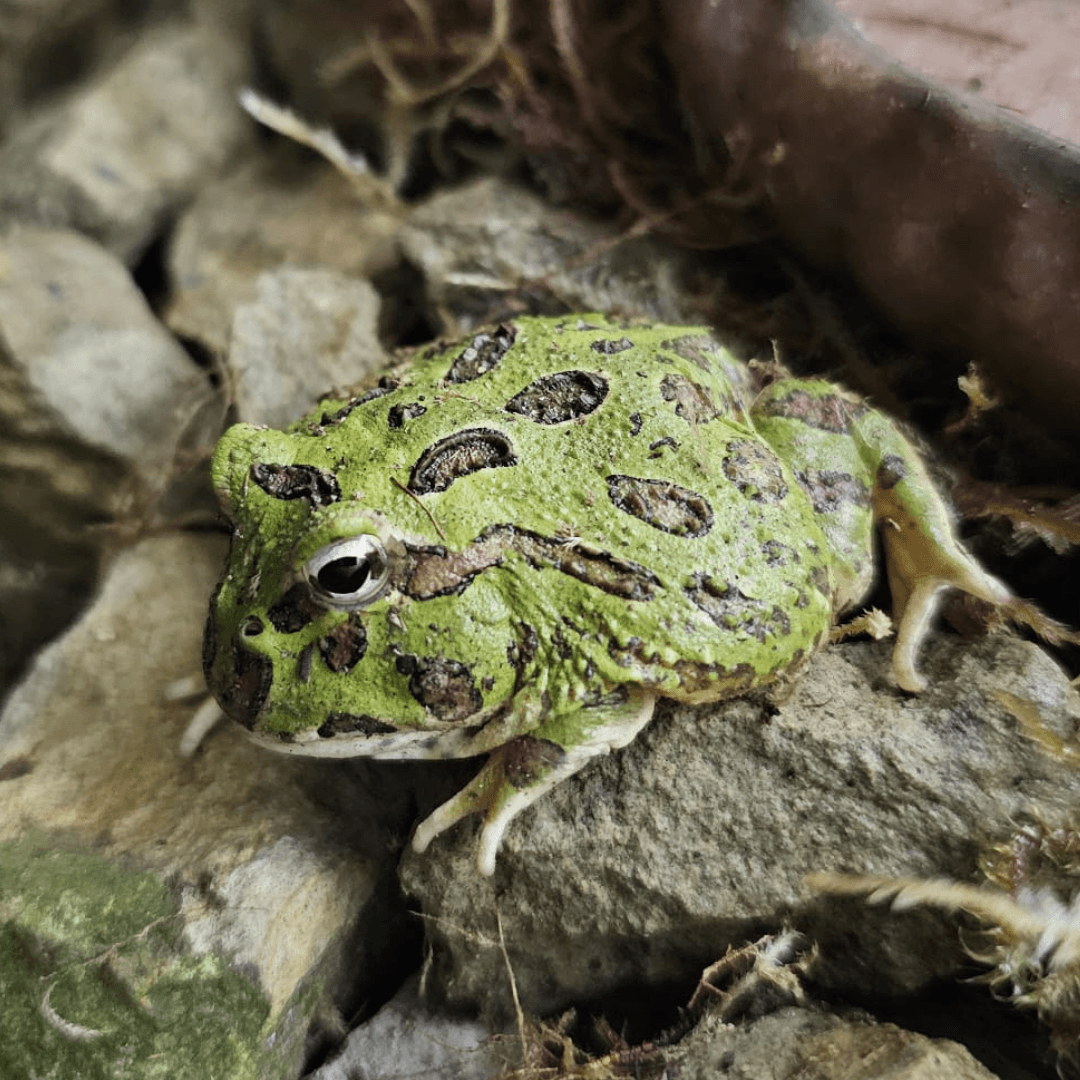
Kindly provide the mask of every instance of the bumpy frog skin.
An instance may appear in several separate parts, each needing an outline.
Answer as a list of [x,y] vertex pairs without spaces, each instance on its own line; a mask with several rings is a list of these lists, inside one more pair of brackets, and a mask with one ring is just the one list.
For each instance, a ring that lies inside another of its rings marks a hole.
[[872,533],[880,525],[899,632],[892,666],[897,683],[912,692],[923,688],[913,663],[940,588],[949,584],[997,604],[1011,595],[955,544],[948,515],[912,448],[884,416],[829,383],[781,378],[754,395],[748,372],[699,328],[630,327],[594,315],[556,319],[523,318],[455,345],[431,347],[364,395],[327,401],[284,432],[237,424],[224,435],[213,458],[213,485],[234,528],[229,562],[211,607],[204,649],[206,679],[225,711],[267,747],[303,754],[389,758],[490,757],[475,779],[419,826],[413,840],[417,850],[467,814],[482,813],[479,868],[490,874],[505,827],[519,811],[597,755],[627,744],[649,720],[659,695],[694,704],[734,696],[791,672],[827,640],[834,618],[864,597],[873,576]]

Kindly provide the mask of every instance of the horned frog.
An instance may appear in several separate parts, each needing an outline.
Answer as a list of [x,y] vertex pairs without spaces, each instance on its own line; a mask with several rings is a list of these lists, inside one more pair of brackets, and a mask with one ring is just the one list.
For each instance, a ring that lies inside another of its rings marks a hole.
[[419,851],[464,816],[481,813],[478,868],[490,875],[503,834],[516,814],[596,756],[628,744],[649,720],[660,696],[694,704],[732,697],[790,674],[827,641],[835,619],[863,599],[873,579],[873,532],[880,525],[898,632],[891,668],[900,688],[923,688],[914,663],[942,588],[949,585],[999,605],[1011,594],[957,545],[946,510],[915,451],[886,417],[829,382],[784,377],[755,389],[750,373],[701,328],[628,325],[590,314],[566,318],[520,318],[456,344],[431,346],[365,394],[327,400],[283,432],[238,423],[223,435],[212,462],[213,485],[234,530],[228,563],[212,604],[204,645],[205,677],[224,710],[265,746],[292,753],[333,757],[444,758],[489,755],[477,777],[418,826],[412,844]]

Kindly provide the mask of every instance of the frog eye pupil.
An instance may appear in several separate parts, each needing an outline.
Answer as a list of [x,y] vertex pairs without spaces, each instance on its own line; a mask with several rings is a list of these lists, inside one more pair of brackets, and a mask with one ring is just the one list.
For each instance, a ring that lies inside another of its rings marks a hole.
[[389,585],[390,567],[385,549],[377,537],[364,534],[339,540],[325,546],[305,563],[303,571],[316,600],[328,606],[344,610],[357,610],[377,600]]
[[362,560],[354,556],[350,556],[336,559],[320,568],[317,575],[318,584],[328,593],[337,594],[347,594],[355,592],[361,588],[370,576],[369,560]]

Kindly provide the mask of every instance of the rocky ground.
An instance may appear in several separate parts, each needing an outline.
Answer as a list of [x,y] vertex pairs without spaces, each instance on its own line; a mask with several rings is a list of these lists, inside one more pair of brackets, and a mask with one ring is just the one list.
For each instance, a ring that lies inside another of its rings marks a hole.
[[[444,184],[430,161],[401,177],[345,176],[321,157],[259,127],[238,105],[241,89],[254,84],[319,116],[310,65],[346,40],[323,8],[267,2],[52,0],[11,5],[0,19],[0,668],[5,694],[0,739],[0,1076],[82,1077],[652,1076],[766,1078],[1040,1078],[1055,1075],[1055,1052],[1075,1048],[1074,1017],[1042,991],[1052,959],[1027,953],[1023,975],[1045,1023],[966,980],[983,974],[977,921],[933,902],[899,911],[808,889],[805,875],[823,871],[980,883],[1004,893],[1049,880],[1064,900],[1077,871],[1075,737],[1080,705],[1060,655],[1004,629],[983,636],[940,630],[923,653],[931,689],[916,699],[888,680],[889,642],[848,641],[818,654],[788,695],[682,708],[666,702],[641,738],[555,790],[512,826],[491,879],[476,875],[472,823],[457,827],[420,856],[405,848],[414,822],[459,786],[476,765],[294,760],[259,750],[234,725],[219,725],[188,755],[181,741],[198,705],[201,632],[226,543],[209,488],[206,459],[227,419],[281,426],[308,409],[325,389],[371,378],[396,350],[519,312],[608,311],[673,322],[697,322],[702,279],[767,281],[786,264],[768,247],[704,254],[552,202],[476,153]],[[1065,75],[1046,79],[1042,98],[1015,75],[1026,47],[1054,50],[1048,3],[1022,24],[990,11],[979,50],[940,73],[959,85],[1029,89],[1017,106],[1063,137],[1076,137]],[[1038,557],[992,529],[976,540],[1001,573],[1025,573],[1075,612],[1060,531]],[[866,27],[965,37],[923,11],[866,8],[855,11]],[[726,342],[747,359],[760,347],[745,313],[772,308],[789,287],[739,298]],[[845,310],[824,287],[816,312]],[[993,920],[1006,947],[1021,931]],[[827,348],[807,362],[836,370]],[[857,327],[853,347],[884,331]]]

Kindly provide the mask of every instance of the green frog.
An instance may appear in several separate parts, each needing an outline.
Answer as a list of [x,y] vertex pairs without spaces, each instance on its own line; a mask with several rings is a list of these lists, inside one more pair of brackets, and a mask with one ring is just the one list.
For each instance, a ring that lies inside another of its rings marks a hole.
[[205,677],[225,712],[267,747],[297,754],[398,759],[488,756],[474,780],[417,826],[412,843],[418,851],[467,814],[481,814],[478,869],[492,874],[500,843],[512,818],[594,757],[627,745],[649,720],[660,696],[694,704],[729,698],[792,675],[828,640],[836,619],[862,601],[874,577],[873,535],[880,530],[898,631],[891,667],[898,686],[914,693],[924,687],[915,662],[942,587],[951,586],[998,605],[1011,593],[959,547],[948,514],[915,451],[886,416],[829,382],[753,373],[700,328],[634,324],[586,316],[516,319],[458,342],[427,347],[364,393],[327,399],[283,432],[238,423],[222,436],[212,466],[214,488],[233,527],[230,557],[211,606],[204,647]]

